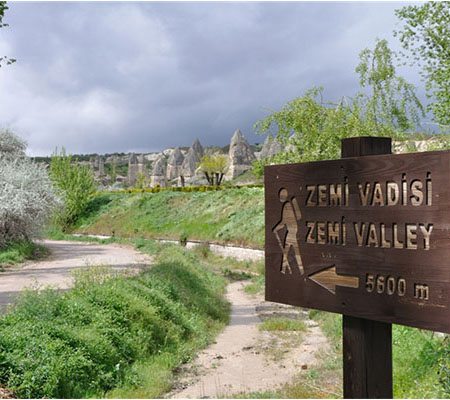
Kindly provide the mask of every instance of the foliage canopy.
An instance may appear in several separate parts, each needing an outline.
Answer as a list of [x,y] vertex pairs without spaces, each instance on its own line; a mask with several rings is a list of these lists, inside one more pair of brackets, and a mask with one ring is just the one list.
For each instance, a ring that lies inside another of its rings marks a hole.
[[360,76],[361,87],[371,89],[371,94],[359,92],[354,98],[343,97],[339,101],[326,103],[322,101],[323,88],[316,87],[307,91],[304,95],[286,103],[280,111],[273,112],[264,119],[257,122],[253,127],[257,133],[264,134],[274,130],[278,141],[285,145],[285,150],[267,160],[258,161],[254,163],[256,175],[261,175],[263,171],[262,165],[269,163],[303,162],[339,158],[341,142],[343,138],[362,136],[381,136],[399,139],[418,124],[419,116],[423,115],[423,108],[415,94],[414,87],[396,74],[393,62],[394,52],[390,50],[385,40],[377,40],[374,50],[366,49],[360,53],[360,62],[356,69]]
[[445,1],[441,2],[427,2],[420,5],[409,5],[395,11],[396,15],[404,24],[399,31],[394,31],[394,35],[398,36],[405,51],[412,57],[412,63],[422,67],[422,75],[425,80],[428,96],[435,99],[427,106],[427,110],[432,111],[435,119],[441,125],[450,125],[450,2]]
[[204,173],[209,185],[213,186],[214,185],[219,186],[222,182],[224,176],[228,168],[227,163],[227,158],[225,155],[217,153],[213,154],[211,152],[207,152],[202,156],[200,156],[200,160],[198,164],[197,163],[197,168],[200,168],[200,171]]

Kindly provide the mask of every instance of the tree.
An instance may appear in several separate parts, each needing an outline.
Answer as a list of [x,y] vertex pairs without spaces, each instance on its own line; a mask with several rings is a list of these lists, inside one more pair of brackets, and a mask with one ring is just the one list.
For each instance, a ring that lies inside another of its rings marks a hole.
[[51,157],[50,176],[56,192],[62,200],[63,206],[59,208],[57,215],[57,219],[63,229],[66,230],[86,211],[88,204],[92,199],[95,189],[94,177],[88,166],[83,166],[72,162],[72,155],[66,155],[64,147],[59,155],[57,148]]
[[146,174],[143,172],[137,172],[136,177],[136,182],[134,188],[138,189],[142,189],[146,187],[150,187],[151,181],[151,179],[146,177]]
[[432,112],[436,122],[442,126],[450,126],[450,2],[444,1],[442,2],[428,2],[415,6],[409,5],[395,11],[396,15],[404,24],[399,31],[394,31],[394,35],[399,37],[401,43],[406,52],[402,55],[412,57],[412,64],[418,64],[422,69],[421,74],[425,80],[428,97],[435,98],[426,109]]
[[197,168],[200,168],[200,171],[203,172],[210,186],[215,185],[219,187],[227,170],[227,158],[225,155],[217,153],[213,154],[210,152],[206,152],[200,159],[199,163],[197,164]]
[[8,130],[0,132],[0,248],[6,246],[10,243],[21,240],[30,240],[39,235],[42,228],[50,217],[57,203],[56,197],[45,167],[33,162],[25,155],[26,143]]
[[[0,28],[9,26],[10,25],[3,22],[4,14],[5,12],[8,8],[6,4],[6,1],[0,1]],[[4,57],[0,57],[0,67],[3,65],[9,65],[16,62],[16,59],[10,58],[7,56],[2,56]]]
[[408,83],[401,77],[396,75],[393,59],[396,55],[393,51],[389,49],[387,41],[378,39],[377,38],[374,50],[364,49],[359,55],[360,63],[355,70],[360,76],[360,85],[362,88],[371,87],[371,96],[367,96],[365,100],[366,104],[365,111],[368,119],[373,119],[373,124],[376,130],[381,129],[380,125],[384,124],[402,132],[406,132],[414,129],[420,122],[420,117],[424,115],[423,107],[416,95],[414,85]]
[[278,140],[285,145],[285,150],[267,160],[255,163],[256,174],[263,172],[262,165],[270,163],[279,163],[300,162],[340,158],[341,139],[359,136],[389,136],[395,139],[403,138],[407,131],[413,129],[419,121],[419,115],[423,115],[423,109],[414,92],[414,87],[396,75],[392,60],[394,53],[387,47],[387,42],[378,40],[374,50],[364,49],[360,55],[360,62],[355,71],[360,74],[360,83],[362,88],[371,87],[371,94],[358,93],[352,98],[345,97],[334,103],[324,103],[322,99],[323,88],[314,88],[307,91],[304,95],[286,103],[280,111],[274,112],[264,119],[257,122],[254,126],[256,132],[262,134],[274,130]]

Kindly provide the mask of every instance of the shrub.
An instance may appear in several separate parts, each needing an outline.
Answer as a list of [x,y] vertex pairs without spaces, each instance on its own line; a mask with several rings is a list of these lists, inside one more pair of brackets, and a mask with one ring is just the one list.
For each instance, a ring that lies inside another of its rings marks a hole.
[[88,204],[93,198],[95,190],[95,185],[93,176],[88,166],[83,166],[72,163],[72,155],[66,155],[64,147],[59,155],[56,148],[51,160],[50,176],[56,191],[63,201],[63,206],[58,209],[57,216],[57,221],[65,231],[86,211]]
[[11,132],[6,130],[0,133],[0,247],[5,247],[8,243],[23,240],[27,241],[38,235],[41,229],[51,215],[57,202],[52,186],[44,166],[36,164],[25,156],[26,143]]

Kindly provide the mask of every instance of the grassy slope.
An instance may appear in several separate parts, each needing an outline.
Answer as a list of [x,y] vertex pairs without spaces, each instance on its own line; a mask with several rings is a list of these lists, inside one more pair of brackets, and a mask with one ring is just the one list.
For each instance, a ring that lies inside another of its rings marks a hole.
[[107,194],[100,195],[96,200],[87,216],[81,219],[75,230],[84,233],[113,235],[125,237],[134,236],[149,238],[170,238],[178,240],[181,236],[190,239],[207,240],[219,242],[230,242],[250,246],[264,247],[264,193],[262,188],[246,188],[244,189],[232,189],[215,192],[197,192],[193,193],[173,192],[162,192],[154,194],[117,195]]
[[[151,195],[103,195],[98,198],[89,215],[83,219],[77,230],[89,233],[110,234],[114,231],[117,236],[170,237],[176,239],[185,236],[190,239],[198,239],[230,242],[263,247],[264,207],[262,189],[237,189],[220,192],[192,193],[164,192]],[[442,344],[442,339],[432,337],[431,332],[425,332],[415,329],[394,325],[393,339],[394,363],[394,388],[396,397],[449,397],[448,393],[443,392],[438,373],[445,349],[448,345]],[[329,313],[319,313],[318,318],[325,331],[333,342],[336,352],[327,363],[325,370],[335,374],[340,370],[339,360],[340,354],[341,329],[340,316]],[[271,392],[271,397],[294,397],[299,394],[296,388],[288,385],[282,392]],[[247,291],[257,291],[264,287],[264,276],[254,278],[254,283]],[[317,382],[324,378],[318,371]]]
[[94,269],[77,276],[75,288],[70,292],[60,293],[50,290],[42,292],[31,291],[19,299],[11,313],[0,317],[0,384],[12,389],[18,397],[49,398],[114,397],[138,398],[160,397],[163,392],[169,389],[172,372],[180,363],[187,360],[198,348],[206,345],[227,321],[229,305],[224,301],[225,280],[209,271],[208,265],[202,262],[198,253],[185,250],[178,246],[140,242],[140,250],[158,254],[158,265],[135,277],[105,275],[105,271]]
[[13,243],[6,247],[7,248],[0,249],[0,271],[2,266],[14,264],[21,263],[27,260],[35,260],[40,259],[45,257],[49,254],[48,250],[44,247],[34,243],[25,241],[21,241],[19,242]]

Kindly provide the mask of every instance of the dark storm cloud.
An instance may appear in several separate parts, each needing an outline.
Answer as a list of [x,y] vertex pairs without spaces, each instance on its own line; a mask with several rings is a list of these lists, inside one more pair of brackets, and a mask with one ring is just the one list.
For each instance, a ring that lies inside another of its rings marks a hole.
[[[358,54],[363,48],[373,46],[376,37],[385,38],[394,44],[392,33],[396,19],[393,11],[404,3],[87,3],[11,3],[5,19],[11,26],[0,31],[0,52],[18,58],[17,64],[0,70],[0,122],[28,140],[31,153],[48,154],[57,146],[65,146],[69,152],[77,153],[125,151],[158,151],[169,146],[190,145],[197,136],[203,144],[227,144],[235,128],[240,128],[251,142],[264,140],[253,134],[252,125],[267,114],[263,107],[275,110],[313,86],[325,86],[325,94],[330,100],[353,95],[358,89],[358,76],[353,72],[358,60]],[[408,78],[417,79],[416,75],[407,71]]]

